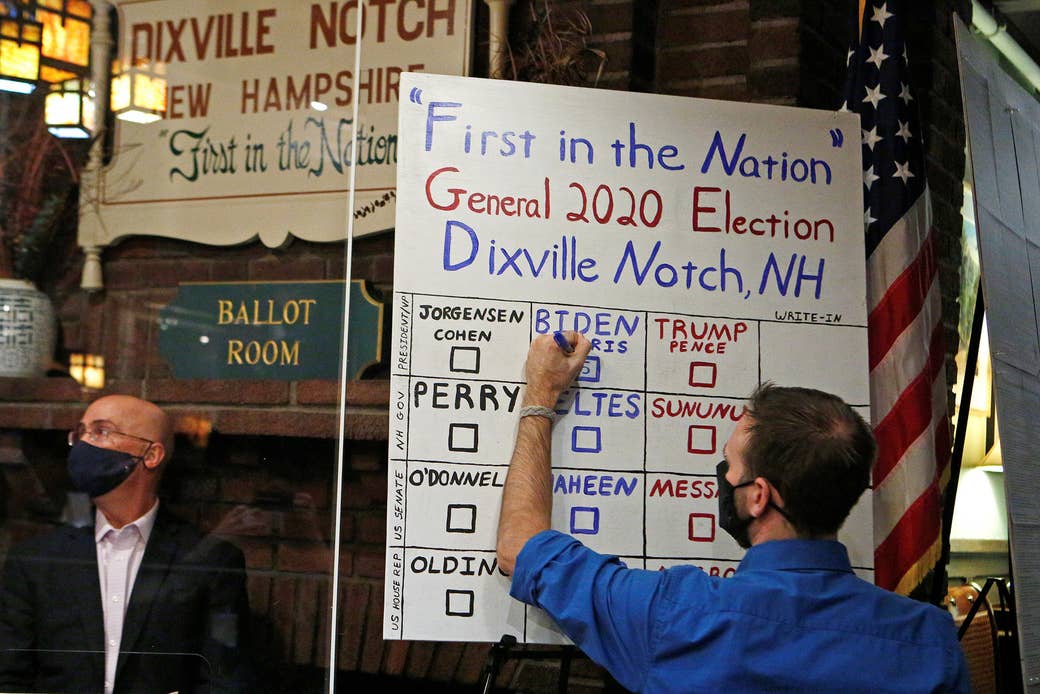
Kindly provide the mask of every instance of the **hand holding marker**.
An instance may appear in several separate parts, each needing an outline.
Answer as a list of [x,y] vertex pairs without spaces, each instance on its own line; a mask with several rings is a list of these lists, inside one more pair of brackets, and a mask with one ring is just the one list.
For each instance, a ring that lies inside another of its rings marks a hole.
[[554,331],[553,338],[556,343],[563,352],[568,355],[574,353],[574,347],[570,344],[568,340],[561,331]]

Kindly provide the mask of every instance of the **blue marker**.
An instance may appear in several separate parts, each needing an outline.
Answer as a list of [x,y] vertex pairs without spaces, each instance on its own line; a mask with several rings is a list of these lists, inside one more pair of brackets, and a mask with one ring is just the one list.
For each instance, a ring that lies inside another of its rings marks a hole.
[[553,339],[562,351],[566,354],[570,354],[574,352],[574,348],[563,334],[561,331],[553,331]]

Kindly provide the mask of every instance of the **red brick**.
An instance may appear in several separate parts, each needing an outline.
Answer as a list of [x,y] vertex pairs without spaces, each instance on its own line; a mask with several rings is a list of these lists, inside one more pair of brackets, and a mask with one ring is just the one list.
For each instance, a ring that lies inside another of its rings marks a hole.
[[[356,671],[360,665],[362,640],[366,627],[366,616],[371,593],[371,584],[367,582],[349,581],[341,590],[341,608],[339,612],[337,665],[340,670]],[[373,625],[373,627],[381,629],[381,625]]]
[[141,312],[140,301],[136,297],[116,297],[106,305],[103,346],[101,351],[105,358],[107,376],[118,378],[140,378],[144,372],[144,351],[140,348],[147,345],[149,316]]
[[324,543],[283,541],[279,546],[277,553],[277,569],[284,571],[315,573],[330,573],[332,566],[332,556],[329,549]]
[[371,594],[367,607],[365,638],[362,649],[360,669],[364,672],[375,673],[380,671],[385,643],[382,638],[382,608],[383,592],[381,583],[372,584]]
[[409,653],[405,672],[405,676],[411,679],[426,679],[434,658],[436,648],[436,644],[428,642],[420,642],[416,641],[411,643],[411,647]]
[[[345,258],[341,256],[339,257],[326,260],[326,277],[329,279],[339,280],[341,281],[345,279]],[[355,254],[355,261],[356,259],[356,252]]]
[[319,380],[303,380],[295,383],[295,403],[302,405],[338,405],[341,387],[339,381]]
[[226,476],[221,481],[221,499],[226,502],[233,503],[242,503],[251,504],[257,499],[257,488],[264,483],[265,480],[259,480],[252,476]]
[[675,95],[744,102],[749,99],[746,76],[738,76],[701,80],[695,80],[678,83],[668,83],[661,92]]
[[187,258],[165,260],[147,261],[141,264],[148,287],[176,287],[179,283],[207,281],[211,280],[211,263],[207,260]]
[[375,472],[362,472],[360,488],[365,506],[375,506],[386,507],[387,501],[387,483],[386,474]]
[[351,470],[362,471],[378,471],[385,468],[385,450],[380,451],[365,449],[359,450],[353,446],[349,453],[349,466]]
[[354,563],[354,575],[364,578],[383,578],[385,570],[385,555],[381,553],[377,554],[370,552],[359,552],[355,554]]
[[0,427],[16,429],[51,429],[51,407],[45,406],[27,405],[23,404],[13,405],[0,403]]
[[662,79],[675,80],[745,74],[748,68],[747,45],[735,43],[716,47],[661,51],[658,55],[657,74]]
[[345,512],[341,514],[340,531],[341,542],[350,542],[354,540],[356,524],[353,514]]
[[339,570],[340,576],[352,576],[354,573],[354,558],[352,553],[348,551],[344,551],[340,553],[340,565]]
[[[318,479],[308,480],[299,480],[294,483],[295,491],[293,501],[294,506],[301,509],[327,509],[331,507],[330,495],[332,487],[331,479],[323,477]],[[328,463],[331,464],[332,458],[330,457]]]
[[354,249],[355,257],[367,255],[375,255],[381,253],[392,253],[394,250],[394,235],[389,233],[381,233],[366,236],[360,239],[355,240],[354,245]]
[[387,412],[374,412],[372,413],[351,413],[346,415],[345,426],[345,434],[348,439],[364,441],[386,441],[389,433],[389,425]]
[[765,60],[774,60],[780,58],[797,58],[801,50],[799,35],[799,22],[794,19],[784,19],[762,22],[756,22],[752,27],[748,47],[750,60],[752,65]]
[[394,270],[394,259],[392,255],[381,255],[374,258],[371,275],[366,278],[374,282],[392,282]]
[[146,285],[141,270],[141,263],[136,260],[120,260],[108,259],[104,262],[103,271],[103,276],[106,292],[111,292],[130,289],[136,289]]
[[269,576],[262,575],[251,572],[247,574],[247,591],[249,598],[249,604],[252,612],[259,614],[263,614],[267,612],[269,601],[271,585],[271,580]]
[[306,539],[324,541],[329,537],[330,518],[327,512],[310,509],[305,510],[299,509],[280,513],[280,523],[279,534],[283,537],[299,539]]
[[249,569],[267,570],[273,568],[273,559],[274,553],[270,541],[239,537],[234,539],[233,544],[237,545],[243,552],[245,556],[246,566]]
[[318,666],[326,666],[329,658],[329,648],[330,632],[329,627],[331,598],[331,580],[324,580],[319,583],[315,603],[322,607],[318,612],[317,622],[315,626],[316,642],[314,657],[314,664]]
[[248,262],[241,260],[213,260],[211,264],[210,272],[212,281],[217,282],[239,282],[249,280],[249,267]]
[[444,682],[452,682],[463,653],[463,644],[446,642],[437,644],[437,651],[429,672],[429,678],[435,681]]
[[291,655],[293,636],[294,615],[297,608],[295,596],[295,587],[294,580],[290,577],[279,576],[273,580],[271,599],[271,607],[269,611],[269,618],[275,623],[277,630],[276,641],[281,643],[280,659],[287,662]]
[[161,255],[165,249],[160,248],[164,244],[160,239],[144,237],[131,237],[124,242],[106,249],[104,259],[108,262],[113,262],[128,259],[152,258]]
[[730,4],[716,8],[709,8],[672,12],[663,17],[659,25],[658,48],[663,49],[680,45],[689,47],[701,44],[746,40],[750,24],[748,7]]
[[586,10],[586,15],[590,21],[591,31],[595,34],[626,32],[632,30],[632,12],[626,7],[620,7],[616,4],[599,5],[595,4]]
[[0,378],[0,400],[7,401],[85,401],[89,399],[79,384],[70,378],[59,378],[41,377],[39,378]]
[[793,60],[788,63],[773,65],[764,68],[759,67],[749,72],[748,77],[748,82],[751,95],[757,101],[773,98],[786,99],[793,99],[797,92],[799,81],[799,74],[797,62]]
[[186,476],[179,481],[179,490],[181,498],[192,500],[216,500],[217,496],[217,480],[212,477]]
[[75,427],[79,422],[85,407],[82,405],[71,405],[53,405],[49,407],[49,428],[61,431],[66,431]]
[[708,6],[716,6],[722,4],[728,4],[730,3],[725,3],[721,0],[665,0],[665,8],[674,9],[696,7],[702,7],[710,9]]
[[[276,436],[297,436],[321,438],[332,438],[337,434],[336,414],[331,412],[316,412],[281,410],[265,410],[251,408],[237,410],[221,409],[216,412],[214,430],[226,434],[250,434]],[[369,423],[367,431],[378,428],[373,424]]]
[[382,670],[384,674],[399,676],[404,672],[409,653],[410,643],[406,641],[397,640],[388,642],[385,657],[385,662]]
[[186,380],[174,379],[150,379],[146,384],[148,399],[156,403],[171,402],[217,403],[241,405],[252,404],[283,404],[288,402],[289,383],[280,381],[250,381],[195,379]]
[[455,676],[455,681],[464,684],[472,684],[476,683],[486,661],[490,646],[487,644],[481,644],[471,643],[466,645]]
[[385,514],[381,513],[370,513],[361,516],[359,520],[357,540],[363,543],[380,544],[385,544],[386,536],[386,523]]
[[388,406],[390,398],[390,380],[382,380],[372,380],[350,381],[347,385],[347,400],[348,404],[359,406]]
[[110,378],[106,375],[105,387],[102,394],[108,395],[115,394],[130,395],[136,397],[144,397],[144,380],[137,378],[126,379]]
[[315,658],[315,643],[321,613],[325,611],[325,605],[318,601],[319,583],[314,577],[302,577],[296,580],[296,597],[299,608],[294,612],[294,632],[292,648],[292,663],[300,665],[307,665],[314,664]]
[[218,524],[221,532],[227,535],[237,537],[244,536],[269,537],[273,536],[273,511],[240,504],[229,510],[221,509],[225,511],[221,517]]
[[250,262],[249,267],[250,279],[255,281],[272,280],[290,281],[295,280],[309,280],[324,279],[325,262],[321,258],[313,257],[299,257],[292,254],[280,254],[256,260]]

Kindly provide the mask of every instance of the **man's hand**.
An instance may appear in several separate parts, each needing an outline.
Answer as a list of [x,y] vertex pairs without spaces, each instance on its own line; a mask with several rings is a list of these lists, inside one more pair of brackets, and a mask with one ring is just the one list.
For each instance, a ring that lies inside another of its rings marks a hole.
[[522,405],[539,405],[549,407],[554,407],[561,393],[569,387],[580,370],[591,348],[591,342],[582,334],[575,331],[564,331],[563,335],[573,347],[573,353],[565,353],[557,344],[551,334],[543,334],[535,338],[530,347],[525,368],[527,383]]
[[[517,438],[504,489],[499,519],[497,554],[500,569],[508,575],[512,573],[519,552],[531,537],[551,526],[552,491],[551,484],[551,420],[540,415],[521,418],[518,425]],[[573,352],[565,353],[550,334],[538,336],[531,344],[526,364],[527,385],[522,405],[554,407],[560,395],[574,380],[591,348],[589,340],[576,331],[568,331],[563,334],[573,348]]]

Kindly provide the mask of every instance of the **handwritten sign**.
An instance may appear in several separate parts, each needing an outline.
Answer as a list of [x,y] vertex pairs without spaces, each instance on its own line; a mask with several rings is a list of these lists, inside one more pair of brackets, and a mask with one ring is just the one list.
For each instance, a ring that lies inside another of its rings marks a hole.
[[[178,378],[298,380],[305,379],[338,379],[339,373],[344,307],[344,284],[336,281],[296,282],[186,283],[179,286],[177,296],[159,312],[159,348]],[[384,306],[370,295],[363,280],[352,280],[350,297],[350,321],[347,375],[358,379],[366,368],[381,361]]]
[[[112,163],[85,176],[79,245],[104,245],[129,234],[167,236],[220,246],[259,238],[270,247],[281,245],[289,235],[313,241],[332,241],[345,239],[348,215],[354,214],[356,236],[393,227],[397,149],[396,124],[400,75],[404,70],[463,74],[468,65],[472,3],[459,0],[378,3],[367,9],[360,64],[355,65],[357,2],[300,3],[293,0],[204,0],[188,4],[175,0],[127,0],[115,3],[119,17],[118,53],[121,64],[144,64],[157,68],[165,82],[167,110],[163,119],[150,125],[116,120]],[[357,166],[355,210],[347,210],[351,167]],[[358,145],[352,145],[353,105],[358,100]]]
[[[385,622],[386,638],[496,641],[505,633],[527,642],[564,641],[548,617],[507,597],[509,579],[498,570],[494,552],[498,508],[523,395],[523,364],[531,338],[557,330],[581,330],[594,345],[582,372],[558,403],[553,436],[553,525],[598,551],[619,555],[632,567],[652,569],[688,562],[719,576],[731,576],[743,552],[718,526],[715,467],[753,388],[767,380],[834,391],[866,415],[869,403],[858,122],[847,114],[668,97],[410,74],[402,78],[395,284]],[[870,495],[854,511],[844,534],[855,567],[869,579],[873,567]]]

